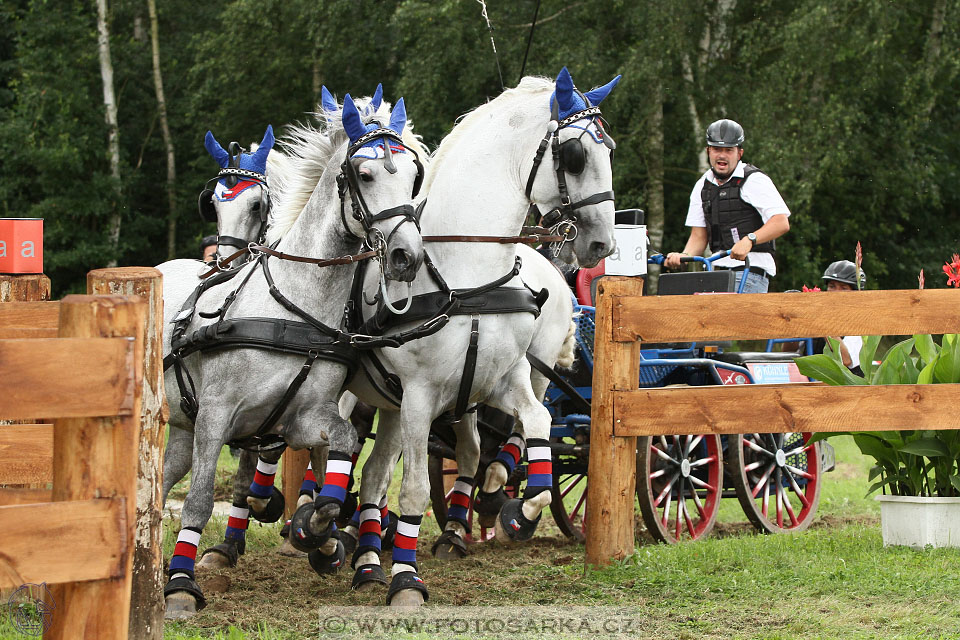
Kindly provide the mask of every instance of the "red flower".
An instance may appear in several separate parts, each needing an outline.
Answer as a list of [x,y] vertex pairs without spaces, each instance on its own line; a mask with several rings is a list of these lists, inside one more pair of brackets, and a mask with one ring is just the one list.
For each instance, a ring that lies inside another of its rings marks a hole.
[[813,288],[809,288],[805,285],[802,286],[802,291],[805,292],[820,292],[821,290],[819,287],[815,286]]
[[943,270],[948,277],[947,285],[960,288],[960,255],[954,254],[950,263],[945,263]]

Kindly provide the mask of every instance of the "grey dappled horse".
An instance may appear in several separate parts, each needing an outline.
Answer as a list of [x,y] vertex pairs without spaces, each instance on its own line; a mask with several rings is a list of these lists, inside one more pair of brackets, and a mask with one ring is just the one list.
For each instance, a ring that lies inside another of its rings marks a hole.
[[[532,204],[545,213],[542,222],[564,237],[559,256],[589,267],[613,251],[612,139],[603,131],[597,106],[619,79],[584,95],[576,90],[565,68],[554,82],[532,77],[466,116],[442,142],[424,184],[428,194],[421,218],[422,235],[515,236]],[[530,474],[524,498],[506,502],[497,521],[498,537],[505,540],[530,538],[550,497],[551,469],[549,446],[550,416],[539,400],[525,354],[534,342],[535,312],[484,313],[478,307],[472,315],[454,315],[441,331],[397,348],[374,351],[381,366],[364,366],[368,376],[357,375],[350,387],[364,401],[381,408],[377,444],[383,454],[365,465],[361,487],[361,509],[366,511],[385,490],[391,476],[397,449],[402,451],[404,468],[399,507],[401,515],[394,543],[392,577],[387,603],[412,607],[426,600],[427,590],[418,574],[415,551],[419,527],[428,499],[427,436],[434,419],[453,408],[461,441],[476,433],[471,413],[464,414],[462,405],[482,402],[518,418],[526,443]],[[471,290],[497,284],[522,291],[514,244],[446,242],[430,243],[428,252],[445,285],[423,268],[411,285],[414,296],[442,290],[441,298],[462,297],[467,308]],[[362,515],[354,585],[386,581],[378,560],[377,522]],[[302,506],[294,517],[294,530],[302,537],[325,527],[329,500],[318,497],[314,505]],[[381,368],[402,381],[402,404],[394,392],[377,371]],[[364,298],[371,299],[380,287],[374,274],[367,273]],[[377,308],[364,305],[364,316],[368,321]],[[461,393],[466,370],[471,370],[472,380]],[[466,363],[474,342],[475,367]],[[569,314],[561,327],[564,337],[569,329]],[[397,326],[396,331],[408,330],[413,322]],[[490,491],[501,476],[484,487]],[[550,344],[562,345],[562,336]]]
[[[404,150],[399,137],[406,119],[402,98],[393,110],[388,130],[379,125],[365,125],[348,94],[340,118],[316,130],[299,129],[302,139],[291,144],[298,167],[313,174],[313,191],[299,202],[296,218],[275,248],[281,259],[268,259],[265,255],[243,267],[230,282],[209,288],[190,309],[180,309],[197,287],[197,262],[190,260],[172,261],[159,266],[164,275],[165,327],[177,316],[190,318],[183,334],[201,346],[210,335],[252,334],[284,333],[267,348],[237,346],[185,352],[181,366],[190,376],[168,375],[165,382],[173,427],[194,431],[191,486],[182,511],[182,527],[170,567],[170,580],[165,590],[168,617],[187,617],[205,604],[192,574],[200,532],[212,513],[214,476],[218,454],[223,445],[269,434],[297,448],[311,447],[317,457],[326,446],[333,451],[352,451],[357,438],[353,427],[339,416],[337,405],[352,353],[338,331],[355,269],[353,261],[317,269],[317,264],[288,260],[291,255],[321,259],[355,254],[363,242],[381,254],[383,276],[395,280],[411,280],[422,260],[422,245],[410,204],[421,173],[415,155]],[[178,378],[187,377],[196,405],[182,395]],[[337,545],[320,544],[315,553],[332,556]],[[171,331],[164,332],[165,355],[172,355]],[[216,323],[217,331],[197,331]],[[267,434],[257,432],[272,424]]]

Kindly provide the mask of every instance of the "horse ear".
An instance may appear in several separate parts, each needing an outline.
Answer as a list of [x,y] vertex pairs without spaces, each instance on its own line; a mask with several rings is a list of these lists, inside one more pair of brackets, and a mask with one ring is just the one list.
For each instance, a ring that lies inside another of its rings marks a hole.
[[253,159],[255,166],[264,167],[266,164],[266,159],[271,149],[273,148],[275,141],[272,125],[268,125],[262,140],[259,146],[253,155]]
[[590,106],[596,106],[600,104],[620,81],[623,75],[618,75],[608,83],[602,86],[585,93],[586,98],[589,100]]
[[401,136],[406,123],[407,115],[406,113],[404,99],[401,97],[394,106],[392,110],[389,124],[389,128]]
[[221,168],[225,168],[228,166],[230,158],[229,153],[223,149],[219,142],[216,140],[211,131],[208,130],[205,137],[205,141],[204,145],[209,154],[216,160]]
[[371,100],[370,105],[374,113],[379,109],[382,103],[383,92],[382,83],[378,83],[377,87]]
[[555,93],[560,113],[567,111],[573,106],[573,93],[574,85],[571,76],[565,65],[559,73],[556,79],[556,88]]
[[367,130],[362,121],[358,109],[349,93],[344,96],[342,114],[341,118],[345,131],[352,143],[364,135]]
[[[336,113],[339,109],[336,101],[328,89],[322,84],[321,91],[321,106],[324,112],[328,113]],[[330,121],[329,116],[326,120]]]

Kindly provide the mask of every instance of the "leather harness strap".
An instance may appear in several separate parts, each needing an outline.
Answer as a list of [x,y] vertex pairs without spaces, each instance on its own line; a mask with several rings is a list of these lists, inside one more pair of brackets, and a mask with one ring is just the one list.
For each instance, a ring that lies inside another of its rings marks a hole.
[[466,353],[463,371],[459,387],[454,413],[454,418],[459,419],[467,411],[470,394],[474,380],[477,361],[479,334],[479,324],[480,316],[475,313],[472,317],[470,338]]

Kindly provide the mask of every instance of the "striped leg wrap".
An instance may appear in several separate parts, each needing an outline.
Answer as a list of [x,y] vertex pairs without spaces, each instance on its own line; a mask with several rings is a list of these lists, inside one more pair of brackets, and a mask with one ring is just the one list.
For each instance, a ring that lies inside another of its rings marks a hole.
[[351,463],[356,464],[363,447],[365,443],[365,438],[360,438],[357,443],[353,451],[351,458]]
[[359,527],[359,532],[358,545],[354,555],[356,557],[365,552],[372,551],[378,554],[381,552],[381,521],[380,510],[376,504],[369,503],[360,506],[358,510],[360,522]]
[[243,541],[245,538],[245,533],[248,527],[249,517],[249,509],[245,505],[241,506],[235,504],[231,506],[224,538],[226,540]]
[[201,530],[190,527],[185,527],[180,530],[174,552],[169,565],[168,575],[171,580],[177,577],[187,577],[192,580],[195,578],[194,570],[198,546],[201,535]]
[[416,569],[416,548],[422,516],[411,516],[406,515],[400,516],[395,537],[392,558],[394,563],[400,563],[410,565]]
[[321,503],[327,503],[333,501],[343,504],[347,493],[347,487],[351,477],[353,465],[349,454],[337,451],[330,451],[323,483],[318,499],[325,498]]
[[390,525],[390,516],[388,507],[387,496],[384,494],[378,506],[381,523],[381,531],[385,531]]
[[552,466],[550,446],[548,440],[538,439],[530,439],[527,443],[528,474],[527,483],[524,493],[524,498],[530,498],[546,490],[550,490],[552,483]]
[[466,476],[459,476],[453,487],[450,497],[447,515],[447,521],[451,520],[459,523],[469,530],[468,517],[468,513],[471,497],[474,487],[474,482],[473,478]]
[[270,463],[266,461],[261,456],[258,460],[255,475],[249,490],[250,494],[259,498],[268,499],[272,496],[275,477],[278,466],[278,463]]
[[521,459],[523,454],[524,444],[524,439],[519,433],[515,432],[510,435],[507,441],[496,456],[495,460],[501,462],[507,470],[508,475],[512,472]]
[[361,507],[359,504],[353,515],[351,519],[350,524],[358,528],[358,530],[360,525],[361,511]]
[[317,482],[312,467],[312,461],[308,466],[308,467],[299,491],[299,495],[308,495],[312,497],[317,488]]

